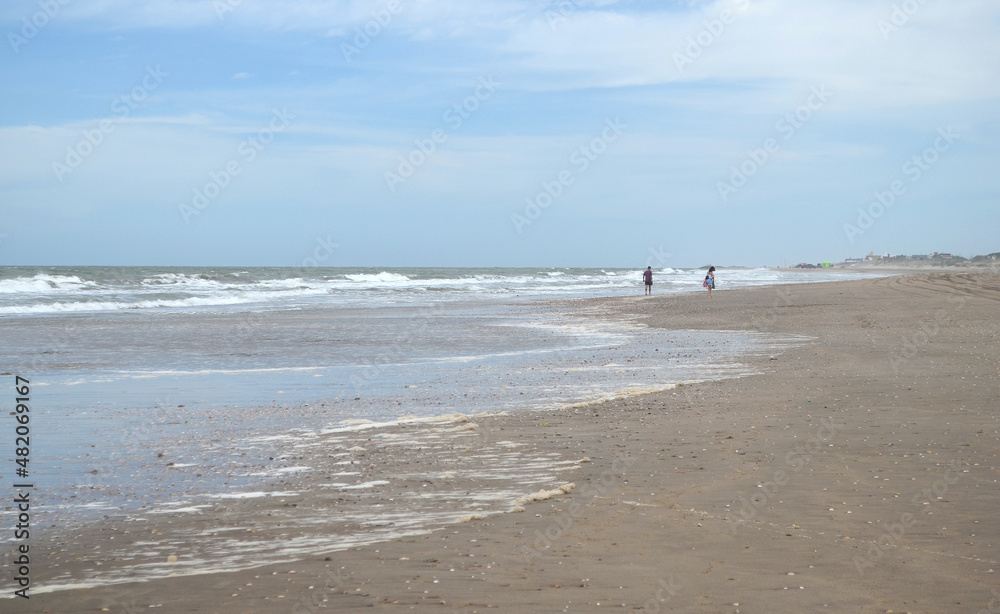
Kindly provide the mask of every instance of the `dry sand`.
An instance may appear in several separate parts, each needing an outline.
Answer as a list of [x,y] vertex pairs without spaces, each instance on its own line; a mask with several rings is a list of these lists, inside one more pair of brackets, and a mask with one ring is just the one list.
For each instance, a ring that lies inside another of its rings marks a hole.
[[[339,436],[341,444],[355,443],[359,474],[434,475],[355,495],[322,489],[308,477],[292,477],[272,487],[300,494],[237,500],[189,514],[165,516],[159,528],[110,520],[96,529],[65,536],[33,560],[33,587],[80,576],[97,561],[110,571],[127,569],[137,541],[158,556],[174,551],[178,562],[157,561],[160,568],[180,570],[219,531],[237,535],[246,548],[233,562],[252,559],[255,544],[312,543],[338,534],[355,505],[383,505],[394,522],[370,525],[373,533],[398,530],[401,536],[339,550],[318,548],[295,561],[236,571],[34,594],[30,600],[0,600],[1,612],[198,612],[241,613],[359,611],[558,612],[1000,612],[1000,418],[998,412],[1000,276],[987,274],[934,274],[715,292],[711,301],[703,294],[587,300],[576,303],[597,313],[640,317],[650,326],[684,329],[741,330],[807,336],[811,342],[746,359],[760,374],[741,379],[685,385],[670,391],[560,410],[397,427]],[[425,498],[420,492],[497,493],[499,510],[521,505],[525,511],[473,514],[427,534],[406,536],[405,507]],[[321,462],[323,445],[302,451],[307,462]],[[522,501],[513,499],[543,489],[549,491]]]

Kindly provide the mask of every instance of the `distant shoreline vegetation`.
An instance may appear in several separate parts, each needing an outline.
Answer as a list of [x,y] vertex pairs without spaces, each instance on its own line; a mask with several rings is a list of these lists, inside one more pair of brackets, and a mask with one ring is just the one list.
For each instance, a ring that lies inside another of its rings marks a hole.
[[848,258],[841,262],[835,263],[824,262],[818,264],[800,263],[791,268],[807,269],[826,268],[849,268],[859,266],[883,266],[887,265],[896,266],[951,266],[964,267],[982,265],[994,267],[1000,267],[1000,252],[966,258],[945,252],[935,252],[931,254],[909,255],[895,255],[889,254],[877,255],[871,252],[863,258]]

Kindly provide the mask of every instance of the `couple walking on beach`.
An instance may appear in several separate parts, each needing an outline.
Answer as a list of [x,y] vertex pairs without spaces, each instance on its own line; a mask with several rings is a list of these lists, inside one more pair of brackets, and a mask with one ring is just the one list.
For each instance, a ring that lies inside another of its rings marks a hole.
[[[711,292],[715,285],[715,266],[710,266],[707,274],[703,283],[703,287],[707,288],[709,298],[711,298]],[[645,288],[645,295],[651,295],[652,279],[653,274],[650,266],[647,266],[647,268],[643,273],[643,277]]]

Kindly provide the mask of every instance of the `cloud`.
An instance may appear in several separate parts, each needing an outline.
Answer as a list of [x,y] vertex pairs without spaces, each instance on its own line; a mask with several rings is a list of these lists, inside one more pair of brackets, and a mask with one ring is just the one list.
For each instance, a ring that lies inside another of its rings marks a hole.
[[251,77],[250,73],[244,72],[240,72],[235,74],[230,79],[237,80],[247,79]]
[[[678,2],[661,5],[603,0],[540,3],[523,0],[399,0],[399,10],[390,13],[391,0],[146,0],[92,0],[67,4],[56,18],[115,29],[223,27],[260,33],[309,32],[322,39],[353,36],[356,28],[374,20],[390,20],[380,31],[406,49],[419,53],[420,69],[428,72],[486,57],[510,78],[510,86],[534,91],[718,82],[767,88],[792,88],[824,82],[842,94],[840,103],[855,108],[937,104],[994,98],[1000,95],[1000,38],[995,36],[995,25],[1000,17],[1000,3],[983,0],[953,0],[947,3],[922,3],[909,15],[886,3],[874,4],[860,0],[729,0]],[[365,55],[365,68],[387,72],[400,62],[415,61],[416,53],[395,53],[388,57]],[[14,23],[35,4],[23,2],[3,10],[2,17]],[[232,10],[218,12],[220,3]]]
[[[970,0],[924,5],[886,39],[878,25],[891,18],[892,10],[849,1],[815,0],[806,4],[783,0],[738,0],[713,3],[685,13],[667,12],[638,16],[612,11],[577,12],[555,27],[541,19],[512,32],[504,47],[507,57],[520,57],[521,70],[536,74],[532,86],[547,89],[634,86],[715,82],[768,87],[827,83],[855,106],[921,105],[992,98],[1000,94],[1000,82],[988,75],[996,75],[1000,66],[1000,39],[990,34],[1000,14],[1000,4]],[[724,24],[723,10],[731,11]]]
[[[115,29],[158,28],[194,28],[225,23],[271,31],[301,30],[326,31],[356,25],[385,14],[394,0],[145,0],[139,4],[131,0],[88,0],[84,2],[73,2],[59,8],[59,19],[91,22]],[[445,31],[467,26],[472,30],[500,25],[517,19],[526,11],[538,11],[527,0],[479,0],[473,3],[460,0],[398,0],[400,20],[412,24],[436,24]],[[22,17],[31,15],[39,10],[36,2],[22,1],[7,3],[0,9],[0,21],[19,23]]]

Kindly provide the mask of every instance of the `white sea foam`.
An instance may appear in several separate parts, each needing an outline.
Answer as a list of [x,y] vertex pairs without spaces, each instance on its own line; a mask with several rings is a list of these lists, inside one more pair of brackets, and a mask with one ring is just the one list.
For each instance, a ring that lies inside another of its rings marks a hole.
[[212,507],[208,505],[192,505],[194,506],[180,507],[174,507],[167,509],[155,509],[148,512],[150,514],[164,514],[179,513],[192,514],[201,513],[199,510]]
[[32,277],[22,277],[0,280],[0,293],[18,293],[47,294],[77,292],[86,289],[92,289],[100,287],[96,282],[83,280],[77,276],[51,275],[39,273]]
[[[18,275],[0,280],[0,315],[30,315],[131,310],[235,309],[244,307],[324,303],[357,305],[425,301],[432,296],[434,301],[509,295],[532,296],[579,296],[633,293],[642,285],[639,269],[571,269],[549,270],[504,269],[402,269],[398,270],[284,269],[222,270],[193,268],[160,270],[91,267],[49,270]],[[751,269],[720,269],[717,276],[720,289],[771,284],[834,280],[844,278],[845,272],[818,271],[794,272],[759,268]],[[654,285],[661,292],[701,291],[702,270],[664,267],[654,271]]]
[[265,492],[257,491],[255,492],[231,493],[207,495],[211,498],[222,499],[250,499],[268,497],[287,497],[299,495],[297,492]]
[[412,280],[405,275],[387,272],[384,271],[377,274],[348,274],[344,276],[354,282],[374,282],[383,283],[408,282]]
[[374,480],[366,482],[352,485],[342,486],[341,489],[346,490],[360,489],[371,488],[377,486],[389,484],[389,481],[385,480]]

